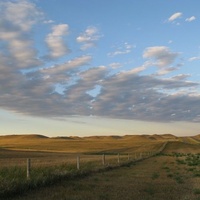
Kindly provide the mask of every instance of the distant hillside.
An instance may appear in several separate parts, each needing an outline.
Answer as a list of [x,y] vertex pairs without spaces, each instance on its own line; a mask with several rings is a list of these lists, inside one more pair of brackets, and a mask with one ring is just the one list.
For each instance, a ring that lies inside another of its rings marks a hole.
[[159,149],[164,143],[168,141],[173,142],[180,142],[186,144],[200,144],[200,135],[192,137],[177,137],[171,134],[167,134],[159,135],[156,134],[152,135],[131,135],[119,136],[115,135],[105,136],[99,136],[79,137],[75,136],[49,137],[37,134],[32,134],[30,135],[12,135],[0,136],[0,148],[16,150],[43,151],[57,151],[74,153],[79,152],[135,152],[155,151]]
[[6,139],[11,140],[20,139],[24,140],[23,139],[27,140],[25,139],[34,139],[49,138],[46,136],[37,134],[33,134],[21,135],[16,135],[12,134],[14,135],[8,135],[0,136],[0,139]]

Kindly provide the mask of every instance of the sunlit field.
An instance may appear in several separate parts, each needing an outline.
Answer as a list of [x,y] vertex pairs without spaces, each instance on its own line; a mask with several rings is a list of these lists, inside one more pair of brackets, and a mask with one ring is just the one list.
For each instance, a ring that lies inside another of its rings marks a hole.
[[[74,138],[50,138],[39,135],[29,135],[25,136],[2,136],[0,139],[0,174],[1,184],[0,196],[4,199],[68,199],[121,199],[123,194],[125,199],[135,199],[139,195],[143,199],[165,199],[165,193],[172,199],[181,199],[187,190],[188,199],[198,199],[200,187],[198,187],[200,174],[200,151],[199,136],[191,137],[176,137],[172,135],[159,135],[125,136],[121,137],[117,136]],[[30,159],[30,172],[29,177],[27,177],[27,159]],[[175,191],[178,192],[175,198]],[[107,190],[107,188],[112,188],[112,190]]]

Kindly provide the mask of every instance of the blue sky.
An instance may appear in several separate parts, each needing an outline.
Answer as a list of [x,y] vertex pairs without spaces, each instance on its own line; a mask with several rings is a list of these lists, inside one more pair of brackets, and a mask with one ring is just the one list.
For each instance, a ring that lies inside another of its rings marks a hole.
[[86,135],[115,134],[170,133],[180,135],[190,135],[199,133],[200,109],[200,89],[199,85],[200,71],[199,67],[200,61],[200,43],[199,39],[200,31],[200,16],[199,12],[200,2],[187,0],[179,1],[142,0],[138,1],[134,0],[100,0],[75,1],[65,0],[6,0],[0,2],[0,117],[1,121],[0,134],[41,133],[47,135]]

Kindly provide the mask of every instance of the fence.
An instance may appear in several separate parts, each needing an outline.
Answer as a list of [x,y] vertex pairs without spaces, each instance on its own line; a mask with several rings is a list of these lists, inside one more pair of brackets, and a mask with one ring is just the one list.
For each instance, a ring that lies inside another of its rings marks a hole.
[[0,188],[0,199],[6,199],[2,197],[6,197],[13,194],[21,193],[23,191],[27,191],[33,188],[40,188],[41,186],[45,186],[53,184],[61,180],[67,179],[68,180],[81,177],[93,173],[105,171],[119,167],[124,166],[129,166],[133,163],[141,160],[149,158],[162,152],[165,148],[167,143],[162,143],[162,145],[150,152],[121,153],[115,153],[89,154],[60,153],[34,152],[25,154],[15,153],[11,156],[0,158],[0,177],[1,181]]
[[[111,154],[93,155],[85,155],[81,154],[75,156],[73,160],[77,162],[72,162],[72,157],[69,163],[71,164],[73,163],[75,166],[73,167],[77,169],[75,170],[81,170],[85,163],[92,163],[98,168],[104,168],[110,166],[119,166],[127,163],[127,164],[132,162],[137,161],[151,157],[157,154],[157,152],[136,152],[138,153],[126,154],[119,154],[121,153],[115,154]],[[28,158],[26,163],[26,174],[27,180],[30,180],[31,178],[31,170],[33,167],[34,163],[34,159],[32,159]],[[93,156],[93,158],[90,157]],[[67,161],[66,164],[67,166]]]

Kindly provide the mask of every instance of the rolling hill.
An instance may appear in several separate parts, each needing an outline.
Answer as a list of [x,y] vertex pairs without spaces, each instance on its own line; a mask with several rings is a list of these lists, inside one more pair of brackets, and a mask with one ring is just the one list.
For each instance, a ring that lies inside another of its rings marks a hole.
[[[155,151],[161,147],[165,142],[170,142],[173,147],[173,151],[175,151],[181,144],[183,148],[191,149],[191,145],[195,145],[195,149],[199,149],[200,139],[200,134],[192,137],[178,137],[171,134],[167,134],[157,135],[158,134],[150,135],[132,135],[118,136],[114,135],[108,136],[101,136],[79,137],[49,137],[42,135],[34,134],[30,135],[10,135],[0,136],[0,148],[14,150],[37,151],[63,152],[74,153],[79,152],[83,153],[92,152],[119,152],[126,153],[146,151]],[[190,148],[187,146],[190,145]]]

